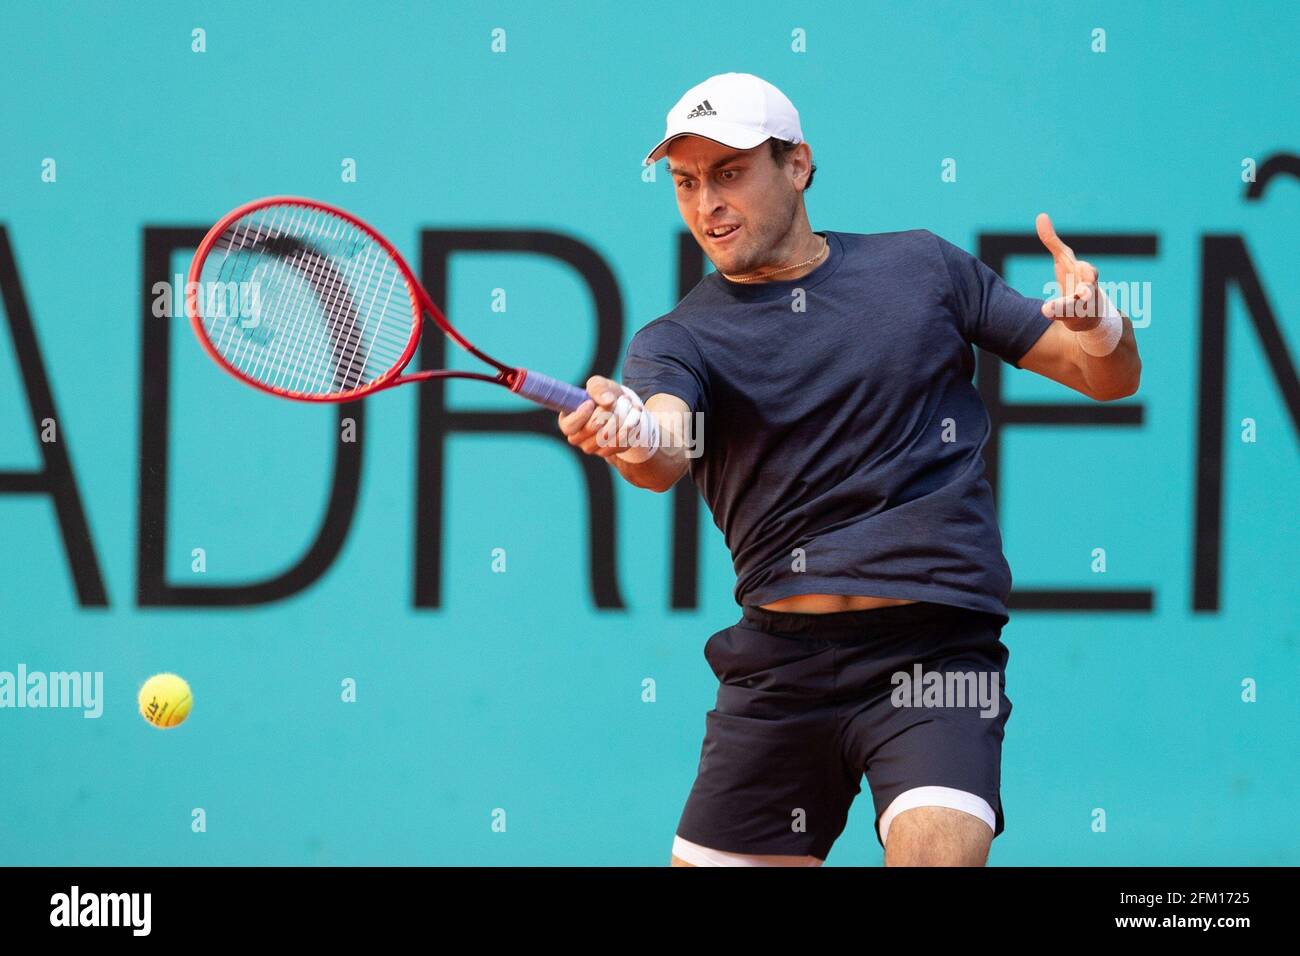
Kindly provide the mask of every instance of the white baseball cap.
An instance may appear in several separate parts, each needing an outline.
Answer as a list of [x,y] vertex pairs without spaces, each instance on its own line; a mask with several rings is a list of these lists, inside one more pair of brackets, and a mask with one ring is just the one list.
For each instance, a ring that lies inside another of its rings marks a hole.
[[679,136],[696,135],[736,149],[751,149],[771,137],[795,143],[803,142],[798,112],[788,98],[775,86],[752,74],[732,72],[713,76],[688,90],[668,113],[664,138],[646,156],[642,165],[652,164],[665,156],[670,142]]

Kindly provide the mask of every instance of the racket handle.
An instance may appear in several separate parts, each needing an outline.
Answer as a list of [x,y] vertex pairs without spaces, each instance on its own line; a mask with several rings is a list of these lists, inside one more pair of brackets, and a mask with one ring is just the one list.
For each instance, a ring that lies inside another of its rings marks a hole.
[[587,392],[570,384],[531,370],[521,369],[522,376],[514,391],[526,398],[554,411],[567,413],[575,410],[590,397]]

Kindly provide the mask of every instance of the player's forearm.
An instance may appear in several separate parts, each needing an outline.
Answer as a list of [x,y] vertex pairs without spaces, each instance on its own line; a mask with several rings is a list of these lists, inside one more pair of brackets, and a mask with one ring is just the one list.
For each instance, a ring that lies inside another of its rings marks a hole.
[[687,471],[688,463],[685,445],[669,442],[663,443],[648,460],[638,463],[630,463],[615,456],[609,459],[625,480],[637,487],[659,492],[667,491]]
[[1128,317],[1121,314],[1123,326],[1121,337],[1112,352],[1103,356],[1093,355],[1076,346],[1075,359],[1088,387],[1088,394],[1098,401],[1109,401],[1134,395],[1139,387],[1141,371],[1141,362],[1132,325]]

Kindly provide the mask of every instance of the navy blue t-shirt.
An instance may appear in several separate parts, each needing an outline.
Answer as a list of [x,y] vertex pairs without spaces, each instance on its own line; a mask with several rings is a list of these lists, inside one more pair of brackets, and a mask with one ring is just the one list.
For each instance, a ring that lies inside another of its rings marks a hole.
[[1021,296],[981,261],[927,230],[875,234],[828,232],[829,257],[811,273],[799,279],[739,285],[711,272],[672,310],[639,330],[629,345],[621,379],[644,399],[661,392],[677,395],[702,416],[702,455],[690,460],[691,475],[725,538],[735,567],[737,604],[760,605],[802,593],[882,596],[954,605],[1004,615],[1011,584],[981,452],[990,434],[990,419],[973,383],[974,344],[1015,365],[1052,323],[1040,313],[1041,300]]

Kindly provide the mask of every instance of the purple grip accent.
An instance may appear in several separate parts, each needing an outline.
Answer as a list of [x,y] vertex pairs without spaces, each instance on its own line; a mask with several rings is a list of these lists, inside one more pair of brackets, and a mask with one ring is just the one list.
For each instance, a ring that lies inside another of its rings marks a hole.
[[574,386],[534,371],[524,370],[524,378],[517,390],[518,394],[552,410],[559,412],[572,412],[590,397],[585,391]]

